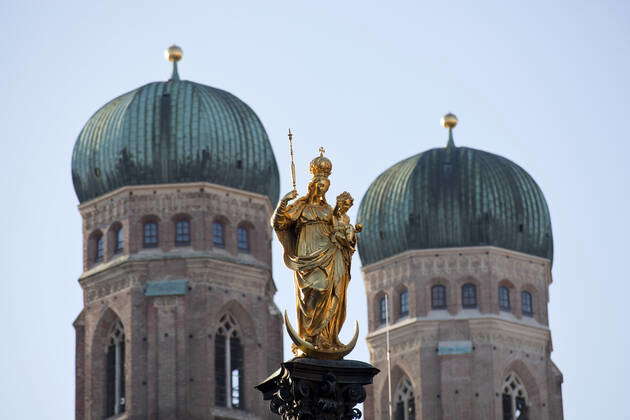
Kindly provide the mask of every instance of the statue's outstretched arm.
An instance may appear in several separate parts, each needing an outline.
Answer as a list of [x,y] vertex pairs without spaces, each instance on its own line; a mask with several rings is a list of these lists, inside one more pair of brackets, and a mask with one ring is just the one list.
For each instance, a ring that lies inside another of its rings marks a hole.
[[272,228],[277,231],[280,230],[285,230],[290,224],[296,220],[298,215],[293,210],[294,205],[288,205],[288,202],[293,199],[297,196],[297,191],[293,190],[285,195],[280,201],[272,217],[271,222]]

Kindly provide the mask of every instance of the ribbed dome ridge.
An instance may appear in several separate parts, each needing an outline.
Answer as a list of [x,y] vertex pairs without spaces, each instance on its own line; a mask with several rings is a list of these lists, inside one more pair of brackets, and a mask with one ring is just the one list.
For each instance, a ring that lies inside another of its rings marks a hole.
[[189,81],[170,80],[172,81],[151,83],[116,98],[97,111],[86,124],[78,138],[73,151],[72,168],[73,180],[79,201],[84,202],[126,185],[137,185],[204,181],[267,195],[274,206],[277,201],[279,193],[279,174],[272,148],[263,126],[253,110],[242,101],[228,92]]
[[550,218],[546,202],[541,190],[529,174],[517,165],[505,158],[486,152],[464,147],[432,149],[399,162],[378,176],[368,189],[359,207],[358,222],[365,226],[359,240],[359,252],[363,264],[367,265],[408,250],[488,245],[496,246],[550,259],[554,256]]

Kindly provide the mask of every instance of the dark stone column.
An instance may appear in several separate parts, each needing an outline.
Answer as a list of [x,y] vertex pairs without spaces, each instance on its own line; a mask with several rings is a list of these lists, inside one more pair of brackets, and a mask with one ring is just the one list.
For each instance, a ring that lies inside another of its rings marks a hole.
[[358,361],[346,360],[334,361],[305,358],[295,358],[281,364],[281,368],[260,384],[256,388],[263,393],[263,399],[270,401],[270,412],[281,416],[283,420],[349,420],[361,418],[362,414],[355,406],[365,401],[366,393],[364,386],[372,383],[372,379],[380,371],[370,364]]

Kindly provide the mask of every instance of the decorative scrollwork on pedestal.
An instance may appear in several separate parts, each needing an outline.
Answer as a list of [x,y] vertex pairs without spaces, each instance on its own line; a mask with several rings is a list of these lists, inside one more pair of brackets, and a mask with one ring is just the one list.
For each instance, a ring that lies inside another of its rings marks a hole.
[[379,371],[369,364],[353,361],[342,361],[334,362],[309,359],[295,359],[282,364],[282,368],[278,372],[261,384],[257,388],[263,392],[265,400],[269,400],[271,412],[280,416],[285,420],[356,420],[362,418],[362,412],[354,406],[365,401],[366,393],[364,386],[372,382],[372,377]]

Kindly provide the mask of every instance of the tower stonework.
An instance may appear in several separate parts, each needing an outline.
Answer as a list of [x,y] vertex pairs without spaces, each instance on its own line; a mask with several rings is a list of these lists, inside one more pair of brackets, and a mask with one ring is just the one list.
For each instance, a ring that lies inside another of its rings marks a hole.
[[[548,287],[551,281],[549,260],[499,248],[474,247],[409,251],[363,268],[369,306],[369,327],[368,344],[372,363],[383,372],[387,372],[385,325],[379,322],[378,301],[385,294],[391,297],[389,309],[390,335],[391,378],[394,397],[397,385],[407,377],[414,391],[415,419],[468,419],[472,420],[503,419],[503,397],[508,375],[515,374],[525,387],[530,419],[562,420],[561,374],[551,359],[552,344],[547,315]],[[388,416],[388,386],[386,374],[376,377],[365,418],[380,419]],[[475,284],[477,292],[477,308],[463,309],[461,291],[464,284]],[[431,309],[431,288],[436,285],[446,285],[446,308]],[[534,299],[533,317],[523,316],[519,295],[521,291],[529,291]],[[498,287],[507,284],[513,305],[508,311],[499,309]],[[399,295],[405,289],[409,294],[409,314],[401,317]],[[394,398],[392,411],[396,411],[398,401]]]
[[[272,275],[269,219],[278,194],[278,169],[265,130],[253,111],[236,97],[222,90],[179,79],[176,65],[170,81],[150,83],[113,100],[96,112],[79,135],[73,154],[72,173],[83,225],[83,272],[79,279],[83,292],[83,309],[76,320],[76,420],[126,419],[131,420],[271,419],[268,408],[254,392],[253,388],[282,362],[282,318],[273,300],[276,290]],[[175,63],[181,58],[181,48],[171,47],[168,58]]]
[[[275,288],[271,273],[270,232],[268,221],[271,210],[268,198],[260,195],[204,183],[127,187],[81,205],[84,230],[84,272],[79,281],[84,292],[84,309],[75,322],[77,333],[77,419],[107,419],[107,368],[106,351],[110,332],[119,320],[124,327],[126,348],[125,356],[125,418],[196,419],[228,418],[267,418],[267,408],[251,390],[255,384],[276,368],[282,359],[282,336],[280,315],[273,301]],[[216,338],[222,316],[228,314],[236,321],[243,347],[242,409],[230,408],[216,401],[215,378]],[[184,215],[189,215],[192,235],[190,246],[176,246],[175,241],[175,219]],[[158,221],[159,248],[143,248],[143,222],[148,217]],[[250,253],[238,252],[235,227],[244,222],[250,226]],[[210,233],[212,220],[226,220],[225,248],[214,247]],[[103,231],[105,255],[101,263],[92,263],[94,253],[92,236],[95,231]],[[117,254],[113,254],[113,230],[120,224],[126,233],[124,240],[128,246]]]
[[370,389],[364,412],[368,420],[388,419],[406,420],[563,420],[561,373],[551,359],[552,341],[548,317],[549,287],[552,282],[553,239],[548,208],[542,191],[527,172],[506,158],[483,151],[454,145],[453,132],[458,118],[448,113],[442,123],[450,131],[446,147],[431,149],[401,161],[384,172],[372,183],[361,202],[358,221],[365,226],[358,242],[367,297],[369,328],[367,339],[372,364],[387,374],[378,376]]

